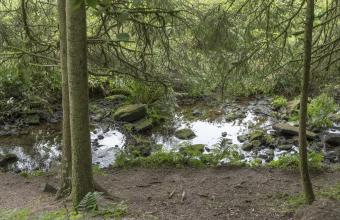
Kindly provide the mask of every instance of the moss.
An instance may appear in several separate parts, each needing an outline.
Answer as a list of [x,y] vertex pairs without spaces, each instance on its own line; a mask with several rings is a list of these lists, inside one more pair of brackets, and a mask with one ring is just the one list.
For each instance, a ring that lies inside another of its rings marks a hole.
[[177,130],[175,133],[175,136],[180,139],[185,140],[189,140],[194,138],[195,136],[196,138],[196,135],[192,130],[188,128],[184,128],[184,129]]
[[127,105],[120,108],[114,112],[113,117],[116,120],[120,121],[131,122],[136,121],[146,116],[147,108],[146,110],[146,105],[140,104],[135,104],[131,105]]

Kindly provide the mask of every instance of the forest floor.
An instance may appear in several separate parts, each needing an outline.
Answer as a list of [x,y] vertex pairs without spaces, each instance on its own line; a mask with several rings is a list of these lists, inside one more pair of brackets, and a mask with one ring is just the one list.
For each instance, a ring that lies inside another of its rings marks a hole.
[[[113,195],[117,196],[126,202],[128,209],[126,219],[244,219],[292,219],[294,214],[292,210],[285,208],[283,198],[301,193],[300,178],[298,171],[287,171],[275,169],[255,168],[221,167],[219,168],[193,169],[189,168],[177,169],[145,169],[141,168],[131,169],[111,169],[95,177],[96,181]],[[0,173],[0,209],[15,209],[26,208],[34,212],[40,212],[63,208],[63,203],[55,201],[53,194],[43,193],[41,187],[45,182],[57,186],[56,176],[24,177],[11,173]],[[312,174],[314,189],[319,190],[325,187],[330,187],[340,182],[340,171],[324,171]]]

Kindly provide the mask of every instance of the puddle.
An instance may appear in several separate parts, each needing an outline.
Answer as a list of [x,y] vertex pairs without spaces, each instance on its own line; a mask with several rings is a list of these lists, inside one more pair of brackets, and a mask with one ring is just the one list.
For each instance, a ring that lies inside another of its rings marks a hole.
[[[16,171],[28,171],[40,169],[43,170],[49,170],[54,166],[60,164],[61,150],[61,140],[59,136],[51,137],[52,134],[43,130],[33,131],[30,135],[21,136],[15,138],[17,139],[21,138],[20,143],[17,144],[2,144],[0,139],[0,154],[14,154],[20,159],[15,163],[10,165],[8,169]],[[101,167],[107,167],[113,163],[115,159],[115,156],[124,145],[125,143],[125,136],[117,130],[113,129],[107,129],[97,128],[91,132],[92,158],[93,164],[97,164]],[[6,140],[7,143],[11,140]]]

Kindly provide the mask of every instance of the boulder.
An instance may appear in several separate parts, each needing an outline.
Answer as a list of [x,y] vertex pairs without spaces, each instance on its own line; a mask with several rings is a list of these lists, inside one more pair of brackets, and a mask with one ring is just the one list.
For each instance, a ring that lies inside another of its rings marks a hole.
[[146,105],[142,104],[133,104],[131,105],[127,105],[120,108],[113,114],[113,118],[118,121],[131,122],[132,122],[136,121],[145,117],[147,113]]
[[[273,125],[273,129],[277,131],[283,135],[286,136],[298,136],[299,134],[299,128],[297,127],[295,127],[287,123],[278,123]],[[309,131],[307,131],[307,138],[312,139],[314,139],[318,136],[314,133]]]
[[188,128],[184,128],[184,129],[177,130],[175,133],[175,137],[177,137],[179,139],[185,140],[189,140],[195,138],[196,136],[196,135],[192,130]]
[[245,143],[240,147],[245,151],[250,151],[255,148],[259,148],[261,145],[261,141],[257,140],[254,140],[249,143]]
[[331,133],[327,134],[325,138],[325,142],[330,145],[335,147],[340,146],[340,133]]
[[248,139],[248,135],[244,134],[245,135],[241,135],[237,136],[238,141],[242,143],[246,141]]
[[57,189],[53,186],[48,183],[44,183],[46,184],[43,184],[42,188],[42,192],[50,193],[54,194],[57,193]]
[[0,153],[0,167],[4,167],[8,165],[8,164],[15,163],[17,161],[18,161],[19,158],[14,154],[7,154],[1,155]]
[[148,130],[152,129],[153,125],[154,124],[152,119],[142,119],[133,123],[129,123],[123,126],[128,130],[131,131],[140,132],[144,132]]

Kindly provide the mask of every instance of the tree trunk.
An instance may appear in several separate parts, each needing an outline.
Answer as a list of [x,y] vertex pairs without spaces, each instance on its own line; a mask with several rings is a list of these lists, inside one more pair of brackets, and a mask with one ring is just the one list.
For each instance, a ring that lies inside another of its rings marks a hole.
[[87,63],[87,47],[86,24],[86,18],[85,1],[81,0],[79,6],[74,6],[74,0],[67,0],[66,9],[67,35],[67,57],[69,84],[70,112],[70,120],[72,151],[72,198],[74,207],[76,207],[82,199],[88,192],[92,192],[94,188],[92,170],[92,164],[90,138],[89,125],[89,114],[88,105],[89,101]]
[[312,40],[313,25],[314,15],[314,0],[307,0],[306,20],[305,29],[305,40],[304,47],[305,51],[304,62],[304,67],[302,83],[302,87],[300,107],[300,129],[299,133],[300,157],[300,169],[302,181],[306,202],[306,203],[311,204],[315,199],[311,182],[308,169],[307,146],[306,130],[307,122],[307,105],[308,97],[309,83],[311,64]]
[[69,98],[68,80],[67,59],[67,49],[66,26],[66,0],[58,0],[59,29],[60,41],[60,62],[62,77],[62,96],[63,118],[63,126],[62,131],[63,135],[62,146],[62,160],[61,185],[60,189],[58,193],[58,197],[62,197],[70,191],[71,187],[71,170],[72,166],[71,147],[70,119]]

